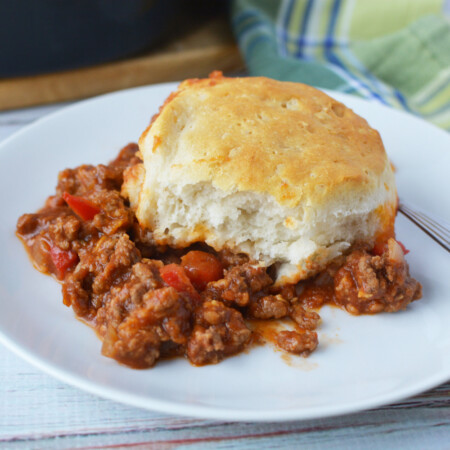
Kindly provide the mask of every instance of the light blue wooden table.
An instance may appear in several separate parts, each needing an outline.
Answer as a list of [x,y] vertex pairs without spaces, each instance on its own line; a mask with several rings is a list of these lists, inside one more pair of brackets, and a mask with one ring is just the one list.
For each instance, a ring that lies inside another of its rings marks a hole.
[[[248,449],[253,448],[280,448],[335,449],[363,448],[374,449],[450,449],[450,383],[397,404],[361,413],[334,418],[284,423],[237,423],[195,419],[173,416],[142,410],[99,398],[62,383],[39,371],[0,345],[0,448],[109,448],[133,447],[165,449],[180,448]],[[64,106],[62,104],[0,113],[0,141],[37,119]]]

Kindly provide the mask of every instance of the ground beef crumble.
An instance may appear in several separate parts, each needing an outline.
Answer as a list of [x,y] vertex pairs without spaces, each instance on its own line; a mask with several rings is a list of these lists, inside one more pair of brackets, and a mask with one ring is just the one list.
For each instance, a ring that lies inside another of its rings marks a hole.
[[349,312],[356,315],[366,313],[393,312],[403,309],[414,300],[421,298],[421,284],[409,276],[409,269],[404,257],[403,251],[398,243],[393,239],[389,239],[387,249],[382,255],[376,256],[362,250],[356,250],[349,255],[342,266],[337,272],[334,277],[335,301]]
[[200,365],[219,362],[226,356],[237,353],[243,349],[249,340],[251,333],[247,327],[240,312],[232,308],[227,307],[221,302],[214,300],[203,302],[203,304],[195,311],[195,325],[192,333],[189,339],[187,349],[187,354],[190,360],[195,364]]
[[205,295],[212,298],[223,301],[227,304],[233,304],[237,306],[242,307],[249,305],[251,295],[260,292],[272,285],[273,281],[267,273],[265,268],[261,267],[256,267],[249,263],[245,263],[233,267],[226,272],[224,278],[209,284],[206,289]]
[[315,312],[306,310],[299,302],[291,306],[290,313],[290,317],[303,329],[308,330],[312,330],[316,329],[318,325],[320,320],[320,316]]
[[277,334],[277,343],[279,347],[288,352],[294,354],[306,356],[316,349],[318,342],[318,336],[316,332],[310,331],[305,331],[301,333],[294,331],[283,331]]
[[[94,327],[103,341],[102,354],[134,368],[152,367],[161,357],[185,356],[195,365],[213,364],[244,350],[252,341],[251,320],[266,323],[279,319],[291,321],[291,330],[278,331],[274,336],[275,345],[290,353],[307,356],[318,346],[317,328],[320,323],[319,314],[313,310],[331,302],[354,314],[369,314],[399,311],[421,296],[421,285],[411,277],[402,249],[394,239],[388,240],[384,253],[375,255],[366,248],[356,248],[315,278],[297,285],[275,286],[272,271],[263,267],[243,254],[235,254],[226,250],[217,253],[202,243],[183,250],[156,245],[151,232],[140,227],[127,201],[120,194],[124,170],[140,162],[137,144],[128,144],[110,165],[84,165],[60,172],[55,195],[50,196],[41,210],[34,214],[25,214],[17,221],[17,233],[24,243],[36,268],[61,280],[64,304],[72,307],[76,314]],[[78,206],[66,203],[67,195],[75,197]]]
[[[190,301],[171,287],[162,287],[157,289],[149,289],[142,297],[140,304],[130,311],[116,327],[113,321],[108,323],[102,347],[102,353],[132,367],[143,368],[153,366],[160,355],[162,343],[168,341],[177,345],[186,345],[191,329],[190,325],[191,311]],[[117,306],[124,308],[118,301]]]
[[282,318],[288,315],[290,308],[290,304],[288,300],[284,298],[282,294],[278,294],[276,295],[266,295],[254,298],[250,302],[247,311],[249,316],[256,319],[277,319]]

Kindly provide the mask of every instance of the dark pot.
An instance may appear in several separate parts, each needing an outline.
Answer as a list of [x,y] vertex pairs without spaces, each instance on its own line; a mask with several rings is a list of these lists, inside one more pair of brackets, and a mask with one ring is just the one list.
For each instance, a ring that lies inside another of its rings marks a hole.
[[0,0],[0,77],[27,75],[75,68],[109,61],[138,53],[161,39],[178,10],[179,0]]

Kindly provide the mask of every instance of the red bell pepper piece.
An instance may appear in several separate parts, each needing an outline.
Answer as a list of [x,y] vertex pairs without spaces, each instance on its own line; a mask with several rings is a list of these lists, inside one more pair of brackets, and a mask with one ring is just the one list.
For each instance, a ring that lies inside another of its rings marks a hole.
[[92,218],[102,210],[93,204],[88,200],[81,197],[75,196],[66,192],[62,195],[64,199],[71,209],[81,218],[86,221],[94,219]]
[[180,265],[172,263],[164,266],[160,268],[160,274],[162,278],[166,284],[172,287],[179,292],[183,292],[188,294],[195,300],[200,300],[200,296],[193,286],[184,269]]
[[397,240],[396,241],[402,249],[402,250],[404,254],[405,255],[409,253],[411,251],[407,249],[406,248],[403,243]]
[[63,279],[67,271],[73,267],[78,263],[78,255],[74,252],[70,250],[63,250],[56,246],[53,246],[50,250],[50,255],[53,263],[56,269],[58,279]]

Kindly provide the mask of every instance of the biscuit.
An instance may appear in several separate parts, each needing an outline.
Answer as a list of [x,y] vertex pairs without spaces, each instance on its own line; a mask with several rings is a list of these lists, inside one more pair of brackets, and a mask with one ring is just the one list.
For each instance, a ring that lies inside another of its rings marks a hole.
[[392,235],[396,209],[396,190],[394,176],[379,133],[353,111],[317,89],[300,83],[282,82],[262,77],[228,78],[215,74],[212,78],[187,80],[170,96],[138,142],[143,159],[143,167],[127,171],[123,192],[128,196],[141,226],[152,230],[156,243],[178,247],[185,247],[195,242],[205,242],[216,250],[226,249],[247,254],[265,266],[276,265],[278,283],[294,283],[315,274],[357,242],[372,246],[378,236]]

